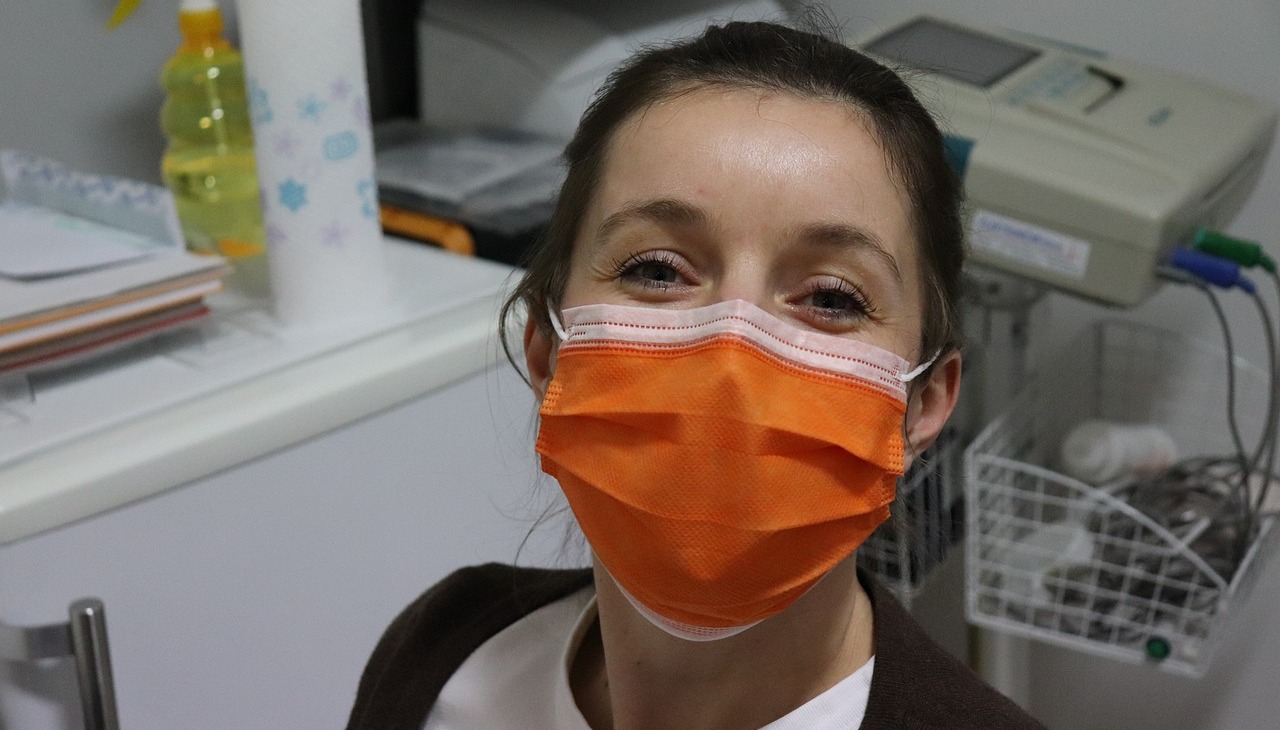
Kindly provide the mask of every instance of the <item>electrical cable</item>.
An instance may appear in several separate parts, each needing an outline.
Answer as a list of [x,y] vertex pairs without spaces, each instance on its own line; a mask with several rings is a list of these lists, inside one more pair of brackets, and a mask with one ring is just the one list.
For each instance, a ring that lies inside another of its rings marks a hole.
[[[1274,375],[1276,362],[1275,337],[1270,316],[1260,295],[1255,292],[1250,295],[1258,311],[1259,317],[1263,325],[1266,348],[1268,381],[1269,386],[1274,385]],[[1265,452],[1274,450],[1268,448],[1269,440],[1273,433],[1275,425],[1275,396],[1274,387],[1269,387],[1266,415],[1262,434],[1260,434],[1258,444],[1250,464],[1251,473],[1258,466]]]
[[1227,410],[1228,426],[1241,470],[1247,473],[1249,465],[1249,460],[1239,426],[1236,405],[1235,351],[1228,321],[1220,300],[1209,286],[1198,281],[1195,286],[1208,297],[1222,330],[1227,363],[1226,376],[1228,396],[1227,401]]
[[[1273,481],[1277,446],[1277,429],[1280,425],[1280,403],[1277,403],[1277,392],[1280,388],[1280,369],[1277,365],[1276,339],[1272,324],[1264,303],[1259,295],[1254,295],[1254,300],[1266,329],[1268,354],[1268,371],[1269,391],[1266,423],[1259,447],[1259,455],[1265,452],[1266,456],[1260,475],[1262,480],[1253,503],[1253,514],[1256,516],[1260,514]],[[1268,273],[1278,297],[1280,297],[1280,277],[1273,266],[1263,267]],[[1257,469],[1258,465],[1256,460],[1253,469]]]
[[[1226,358],[1227,424],[1235,454],[1230,457],[1183,461],[1164,473],[1175,478],[1171,481],[1161,478],[1157,480],[1168,489],[1183,490],[1199,485],[1191,491],[1208,494],[1218,494],[1218,488],[1202,489],[1205,485],[1197,481],[1205,477],[1209,470],[1225,462],[1234,462],[1234,472],[1215,475],[1212,485],[1230,485],[1221,510],[1235,512],[1236,527],[1234,531],[1232,572],[1243,558],[1251,542],[1257,523],[1254,506],[1249,487],[1250,475],[1255,465],[1252,456],[1261,456],[1261,450],[1250,453],[1246,449],[1239,424],[1236,401],[1237,381],[1235,370],[1235,348],[1229,324],[1221,302],[1211,287],[1195,273],[1163,266],[1158,272],[1165,279],[1193,286],[1207,296],[1223,333]],[[1274,337],[1268,334],[1269,350],[1274,351]],[[1270,334],[1270,318],[1264,314],[1264,320]],[[1195,463],[1200,463],[1200,469],[1192,468]]]
[[1226,314],[1220,300],[1209,286],[1204,285],[1202,290],[1209,298],[1223,332],[1226,354],[1226,374],[1228,394],[1227,409],[1228,424],[1239,465],[1235,481],[1235,496],[1238,501],[1240,527],[1237,531],[1235,558],[1237,563],[1242,560],[1250,542],[1255,523],[1249,491],[1249,477],[1252,465],[1241,434],[1236,401],[1237,381],[1235,370],[1235,351]]
[[[1280,390],[1280,374],[1277,370],[1277,359],[1275,330],[1263,300],[1251,286],[1242,286],[1253,298],[1263,325],[1267,343],[1268,366],[1267,370],[1268,396],[1265,422],[1258,445],[1245,476],[1246,480],[1252,479],[1263,462],[1262,481],[1252,502],[1251,516],[1255,519],[1261,511],[1271,484],[1277,449],[1276,440],[1279,416],[1276,391]],[[1280,277],[1276,261],[1268,255],[1259,242],[1230,236],[1221,232],[1202,228],[1196,231],[1193,242],[1194,250],[1218,259],[1232,262],[1240,267],[1263,270],[1269,275],[1276,293],[1280,298]],[[1226,286],[1231,276],[1230,267],[1221,265],[1213,260],[1190,256],[1182,267],[1195,274],[1207,276],[1215,283]],[[1249,531],[1258,526],[1254,522]]]

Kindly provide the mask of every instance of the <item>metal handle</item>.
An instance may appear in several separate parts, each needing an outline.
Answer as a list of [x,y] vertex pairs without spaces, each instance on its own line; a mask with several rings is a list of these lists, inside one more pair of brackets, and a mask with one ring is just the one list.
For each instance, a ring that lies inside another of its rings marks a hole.
[[23,628],[0,624],[0,660],[20,662],[51,658],[74,657],[84,718],[85,730],[119,730],[119,725],[103,603],[94,597],[74,601],[69,608],[69,623]]
[[69,608],[71,647],[76,660],[81,702],[84,714],[86,730],[119,730],[119,725],[103,603],[94,597],[74,601]]

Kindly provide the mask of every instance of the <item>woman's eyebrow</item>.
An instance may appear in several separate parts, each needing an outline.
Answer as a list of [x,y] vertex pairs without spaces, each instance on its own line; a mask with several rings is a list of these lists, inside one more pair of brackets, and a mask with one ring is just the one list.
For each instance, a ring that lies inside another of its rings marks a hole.
[[642,221],[670,227],[687,228],[703,227],[707,224],[708,214],[700,208],[685,202],[669,198],[659,198],[630,203],[606,217],[598,229],[595,238],[597,244],[601,244],[620,229],[630,223]]
[[840,223],[822,223],[808,225],[801,228],[796,237],[800,241],[816,245],[866,250],[873,252],[883,261],[897,282],[901,284],[903,279],[898,262],[879,238],[873,233],[857,227]]

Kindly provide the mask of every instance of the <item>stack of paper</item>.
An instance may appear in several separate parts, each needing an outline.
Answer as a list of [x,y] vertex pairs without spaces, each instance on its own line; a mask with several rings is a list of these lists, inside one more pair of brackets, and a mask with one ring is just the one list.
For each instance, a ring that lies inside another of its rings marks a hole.
[[0,171],[9,195],[0,205],[0,372],[29,369],[123,344],[208,314],[202,298],[221,289],[228,268],[221,258],[192,255],[185,251],[172,197],[165,189],[137,182],[74,172],[55,162],[20,152],[0,149]]

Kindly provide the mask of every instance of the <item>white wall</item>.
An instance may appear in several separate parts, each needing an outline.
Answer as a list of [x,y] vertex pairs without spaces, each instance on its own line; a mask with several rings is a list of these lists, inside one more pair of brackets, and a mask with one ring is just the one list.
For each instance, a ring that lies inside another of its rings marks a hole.
[[[178,45],[177,0],[147,0],[124,25],[109,31],[105,25],[117,0],[5,0],[0,3],[0,146],[14,147],[44,154],[86,171],[121,175],[157,182],[164,143],[157,119],[163,96],[158,84],[161,67]],[[234,3],[224,0],[224,14],[229,29],[235,31]]]
[[[1272,0],[1222,0],[1208,4],[1199,0],[981,0],[831,0],[827,3],[850,32],[871,32],[917,13],[928,13],[973,24],[1008,28],[1056,38],[1232,86],[1280,107],[1280,4]],[[1193,681],[1168,676],[1147,667],[1133,667],[1036,644],[1031,653],[1031,710],[1055,730],[1082,728],[1123,728],[1130,730],[1275,727],[1280,705],[1276,677],[1280,677],[1280,626],[1269,616],[1280,601],[1280,570],[1273,566],[1263,574],[1237,631],[1223,646],[1218,660],[1205,680]],[[1202,294],[1169,287],[1132,312],[1113,312],[1060,295],[1051,296],[1035,321],[1049,323],[1033,334],[1034,344],[1048,350],[1096,317],[1118,314],[1219,341],[1220,331]],[[1273,257],[1280,253],[1280,156],[1273,151],[1257,191],[1228,232],[1262,241]],[[1241,295],[1223,297],[1243,353],[1256,363],[1264,362],[1261,334],[1252,305]],[[1052,362],[1042,369],[1051,374]]]

